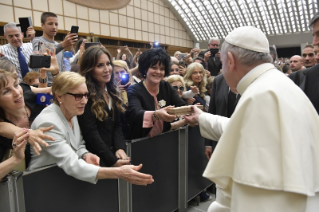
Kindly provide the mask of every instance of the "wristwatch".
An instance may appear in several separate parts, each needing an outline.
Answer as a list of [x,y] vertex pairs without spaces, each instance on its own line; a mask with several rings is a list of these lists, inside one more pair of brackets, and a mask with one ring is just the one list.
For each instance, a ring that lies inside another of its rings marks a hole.
[[47,75],[46,78],[42,79],[43,78],[39,77],[39,83],[47,83],[48,79]]

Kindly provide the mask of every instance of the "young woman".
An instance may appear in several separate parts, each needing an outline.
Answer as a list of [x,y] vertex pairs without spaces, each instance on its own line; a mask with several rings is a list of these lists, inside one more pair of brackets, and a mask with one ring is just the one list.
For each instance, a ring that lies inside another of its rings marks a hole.
[[87,148],[91,152],[97,155],[101,158],[101,166],[121,166],[129,163],[130,161],[125,152],[126,147],[121,124],[120,113],[125,111],[123,107],[123,102],[120,97],[114,79],[111,55],[104,47],[96,46],[92,46],[85,51],[80,62],[80,74],[85,77],[90,96],[83,115],[78,117],[80,125]]

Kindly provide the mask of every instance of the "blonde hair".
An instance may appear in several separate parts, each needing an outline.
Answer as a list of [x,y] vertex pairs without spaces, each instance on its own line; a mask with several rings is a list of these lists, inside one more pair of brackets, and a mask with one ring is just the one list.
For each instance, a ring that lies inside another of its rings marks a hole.
[[184,90],[182,91],[185,91],[185,83],[183,79],[184,78],[178,75],[170,75],[167,79],[168,80],[165,80],[171,84],[174,82],[179,81],[181,82],[183,87],[184,87]]
[[[129,67],[128,67],[126,62],[122,60],[114,60],[113,63],[114,67],[115,67],[115,66],[120,67],[125,69],[126,73],[130,74],[129,75],[130,80],[128,81],[132,82],[132,75],[131,75]],[[125,91],[121,91],[121,94],[120,92],[123,102],[127,105],[128,105],[128,101],[127,92]],[[115,76],[114,69],[114,68],[113,69],[113,73]]]
[[181,54],[181,52],[180,51],[176,51],[174,54],[174,56],[175,58],[177,54]]
[[197,86],[200,92],[200,97],[204,99],[205,98],[205,94],[207,90],[206,88],[207,80],[206,73],[204,68],[200,63],[194,62],[195,63],[191,63],[187,68],[187,69],[186,73],[184,77],[185,83],[187,87],[193,86],[195,85],[191,78],[193,73],[196,68],[200,70],[202,72],[203,76],[202,80]]
[[52,91],[54,98],[54,103],[58,105],[59,105],[59,101],[57,100],[56,95],[64,95],[69,91],[67,90],[73,89],[77,87],[86,81],[84,77],[77,73],[73,72],[61,72],[56,76],[52,85]]

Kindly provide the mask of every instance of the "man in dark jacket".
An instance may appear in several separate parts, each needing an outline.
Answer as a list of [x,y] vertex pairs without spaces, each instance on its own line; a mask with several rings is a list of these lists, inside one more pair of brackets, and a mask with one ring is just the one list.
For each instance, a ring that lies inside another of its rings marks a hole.
[[204,51],[201,52],[198,56],[204,59],[206,67],[203,68],[207,69],[211,74],[211,76],[217,76],[219,73],[222,67],[222,64],[219,58],[214,56],[218,53],[219,49],[219,46],[220,42],[218,38],[211,38],[208,43],[208,50]]

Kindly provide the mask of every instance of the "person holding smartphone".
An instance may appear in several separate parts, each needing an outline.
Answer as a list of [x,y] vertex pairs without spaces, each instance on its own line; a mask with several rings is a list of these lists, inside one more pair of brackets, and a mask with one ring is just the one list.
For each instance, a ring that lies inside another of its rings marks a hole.
[[[75,33],[69,33],[65,36],[64,40],[60,43],[56,42],[54,39],[58,31],[58,20],[57,15],[51,12],[44,12],[41,16],[41,26],[43,31],[43,35],[40,37],[36,37],[32,40],[33,50],[34,51],[38,51],[42,42],[42,44],[48,43],[55,46],[56,50],[56,56],[59,66],[59,68],[60,72],[64,70],[63,60],[64,50],[65,48],[70,46],[76,43],[78,35]],[[53,76],[51,73],[47,73],[48,77],[47,81],[49,85],[52,84],[53,80]]]
[[205,64],[205,66],[204,66],[211,74],[211,76],[216,76],[219,74],[222,67],[222,65],[221,60],[217,57],[215,57],[218,52],[219,52],[219,48],[220,40],[217,38],[211,38],[208,43],[208,48],[206,51],[202,51],[198,56],[199,57],[204,58]]

